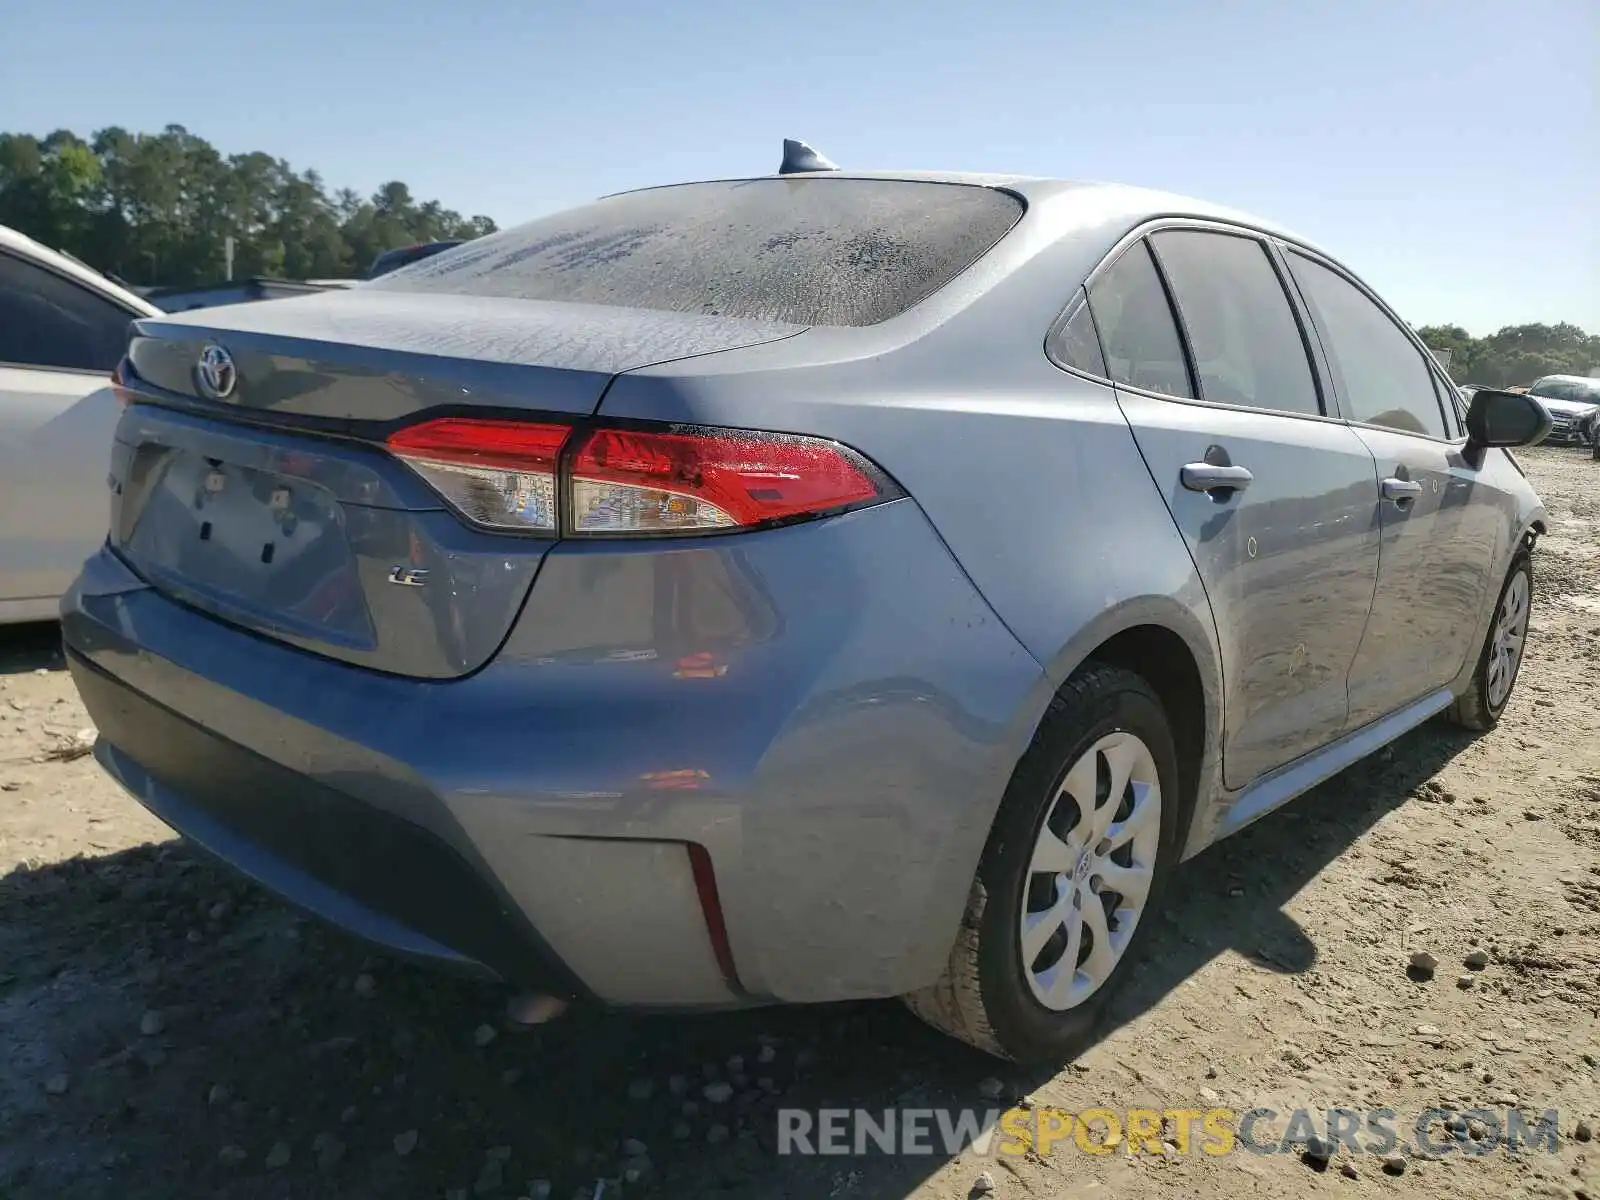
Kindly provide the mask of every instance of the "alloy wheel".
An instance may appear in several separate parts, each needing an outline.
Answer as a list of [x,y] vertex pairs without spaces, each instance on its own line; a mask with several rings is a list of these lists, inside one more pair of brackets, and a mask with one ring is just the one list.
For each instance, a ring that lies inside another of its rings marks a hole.
[[1040,824],[1029,865],[1019,930],[1022,966],[1034,998],[1050,1010],[1065,1011],[1081,1004],[1105,984],[1122,958],[1145,908],[1154,878],[1161,837],[1161,789],[1155,760],[1148,746],[1131,732],[1117,731],[1098,739],[1064,774]]
[[1486,680],[1488,701],[1492,710],[1498,710],[1507,700],[1519,666],[1525,642],[1530,611],[1530,585],[1527,570],[1517,570],[1505,591],[1497,613]]

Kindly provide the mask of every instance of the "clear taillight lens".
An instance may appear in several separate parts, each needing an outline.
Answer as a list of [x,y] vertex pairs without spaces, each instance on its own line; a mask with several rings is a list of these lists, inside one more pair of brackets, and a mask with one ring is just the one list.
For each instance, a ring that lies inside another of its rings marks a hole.
[[557,471],[561,448],[570,431],[568,426],[492,420],[444,418],[397,431],[387,439],[388,448],[424,478],[451,507],[476,524],[509,531],[554,533],[558,530]]
[[603,428],[575,432],[566,425],[446,417],[399,431],[388,438],[387,447],[411,466],[455,509],[475,524],[508,531],[566,533],[577,536],[694,534],[755,527],[894,498],[901,494],[885,476],[854,451],[824,439],[726,430],[672,428],[661,431]]

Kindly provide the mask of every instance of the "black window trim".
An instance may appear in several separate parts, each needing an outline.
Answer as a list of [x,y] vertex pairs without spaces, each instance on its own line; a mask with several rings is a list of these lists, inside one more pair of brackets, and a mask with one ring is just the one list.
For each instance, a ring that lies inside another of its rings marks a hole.
[[[1280,236],[1247,224],[1212,217],[1166,214],[1145,219],[1124,234],[1089,272],[1060,315],[1051,324],[1045,338],[1045,354],[1055,366],[1082,379],[1164,401],[1267,416],[1342,424],[1349,424],[1343,414],[1318,343],[1320,336],[1310,321],[1292,277],[1288,275],[1285,298],[1300,327],[1314,381],[1325,411],[1317,414],[1175,396],[1097,376],[1064,362],[1053,352],[1066,323],[1075,314],[1080,292],[1086,304],[1088,291],[1136,244],[1163,230],[1189,229],[1251,238],[1261,243],[1284,283],[1286,272],[1272,251]],[[1150,254],[1168,300],[1190,377],[1191,390],[1197,392],[1192,354],[1181,313],[1174,303],[1165,273],[1153,248],[1147,244],[1146,252]]]
[[[146,314],[130,309],[119,299],[110,295],[74,276],[59,270],[55,266],[8,246],[0,246],[0,256],[22,263],[49,274],[66,283],[91,294],[113,307],[122,310],[127,316],[129,322],[145,318]],[[98,369],[67,367],[42,364],[24,363],[0,359],[0,368],[28,371],[45,371],[77,376],[106,377],[107,373]]]
[[1334,384],[1334,373],[1321,332],[1316,323],[1308,302],[1290,268],[1287,253],[1292,244],[1277,236],[1270,236],[1267,240],[1268,247],[1301,326],[1309,354],[1313,363],[1325,412],[1346,425],[1350,423],[1341,398]]
[[[1463,445],[1467,438],[1465,427],[1466,406],[1460,394],[1458,385],[1454,384],[1442,366],[1434,359],[1431,363],[1436,388],[1439,392],[1440,404],[1444,407],[1448,425],[1451,431],[1451,443]],[[1449,402],[1448,406],[1444,405],[1447,398]]]
[[[1284,254],[1294,253],[1328,269],[1351,285],[1381,312],[1403,335],[1418,353],[1433,386],[1434,397],[1446,436],[1442,438],[1431,434],[1422,434],[1356,418],[1350,414],[1344,418],[1348,425],[1417,439],[1445,446],[1458,446],[1466,440],[1464,435],[1457,437],[1455,424],[1444,411],[1437,376],[1442,373],[1432,353],[1409,326],[1394,313],[1358,276],[1327,255],[1295,242],[1282,238]],[[1327,337],[1309,303],[1305,301],[1307,311],[1326,352]],[[1329,378],[1331,389],[1338,395],[1341,410],[1348,406],[1329,363]],[[1299,280],[1294,277],[1291,265],[1290,274],[1299,292]]]
[[1189,381],[1190,397],[1172,397],[1181,400],[1188,399],[1214,404],[1204,399],[1199,372],[1186,320],[1178,303],[1170,278],[1148,232],[1140,239],[1160,285],[1174,324]]

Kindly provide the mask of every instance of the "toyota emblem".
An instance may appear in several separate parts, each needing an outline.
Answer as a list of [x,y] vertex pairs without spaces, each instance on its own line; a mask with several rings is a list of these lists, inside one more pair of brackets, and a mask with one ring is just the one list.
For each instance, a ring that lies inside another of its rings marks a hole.
[[237,369],[228,350],[215,343],[206,346],[201,352],[196,369],[197,382],[202,393],[212,399],[225,399],[233,392],[237,379]]

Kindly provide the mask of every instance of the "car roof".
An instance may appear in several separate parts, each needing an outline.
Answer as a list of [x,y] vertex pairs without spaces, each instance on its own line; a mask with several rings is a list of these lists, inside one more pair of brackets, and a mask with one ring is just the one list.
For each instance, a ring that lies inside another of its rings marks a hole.
[[[1056,236],[1071,236],[1077,225],[1085,230],[1099,225],[1110,215],[1126,218],[1131,226],[1160,217],[1190,217],[1242,225],[1337,258],[1310,239],[1278,223],[1232,207],[1178,193],[1119,183],[1000,173],[965,172],[944,170],[840,170],[734,177],[657,185],[611,194],[620,195],[702,183],[737,183],[768,179],[791,183],[803,180],[842,179],[922,182],[986,187],[1013,192],[1032,207],[1049,208]],[[1062,204],[1062,200],[1087,202]]]
[[1531,386],[1546,382],[1563,382],[1578,383],[1600,389],[1600,378],[1581,376],[1569,374],[1551,374],[1538,377]]
[[59,274],[67,276],[118,301],[142,316],[158,316],[162,311],[147,300],[119,285],[97,271],[58,251],[54,250],[10,227],[0,225],[0,248],[31,260]]

